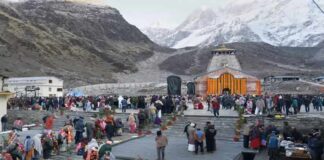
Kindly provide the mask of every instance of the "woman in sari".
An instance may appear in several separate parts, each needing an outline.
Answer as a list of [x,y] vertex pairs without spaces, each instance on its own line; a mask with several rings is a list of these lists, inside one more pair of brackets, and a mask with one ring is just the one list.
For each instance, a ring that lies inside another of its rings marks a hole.
[[33,160],[39,160],[41,158],[43,151],[43,149],[41,141],[41,137],[42,135],[40,134],[36,134],[38,135],[35,135],[32,139],[34,143],[34,153]]
[[129,117],[128,118],[128,123],[130,131],[130,133],[135,133],[136,131],[136,124],[135,120],[134,113],[130,113]]
[[27,136],[25,140],[24,144],[25,158],[23,159],[27,160],[31,160],[34,155],[34,143],[30,136]]

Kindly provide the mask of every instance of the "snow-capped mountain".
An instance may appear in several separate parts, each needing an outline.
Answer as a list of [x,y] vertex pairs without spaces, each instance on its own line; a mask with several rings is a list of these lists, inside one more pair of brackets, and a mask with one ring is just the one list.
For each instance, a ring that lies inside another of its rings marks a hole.
[[313,0],[316,4],[317,2],[317,4],[323,12],[324,10],[324,0]]
[[144,31],[151,39],[159,44],[175,48],[180,48],[190,46],[198,46],[215,45],[220,43],[243,42],[249,41],[258,42],[264,42],[278,46],[314,46],[324,40],[324,14],[321,10],[322,5],[324,9],[324,0],[272,0],[271,2],[263,0],[234,0],[225,7],[216,10],[208,9],[198,10],[193,13],[181,24],[173,30],[169,31],[165,31],[158,30],[158,32],[152,27],[149,33]]
[[141,29],[142,32],[146,35],[153,41],[155,42],[159,42],[161,44],[159,45],[166,46],[170,46],[166,43],[163,43],[167,41],[160,41],[160,40],[165,38],[167,35],[171,34],[171,30],[166,28],[158,27],[148,27],[150,28]]

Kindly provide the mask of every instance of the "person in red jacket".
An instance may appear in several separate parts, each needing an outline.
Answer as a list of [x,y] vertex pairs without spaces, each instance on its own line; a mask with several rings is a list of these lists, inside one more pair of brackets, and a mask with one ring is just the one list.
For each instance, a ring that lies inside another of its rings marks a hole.
[[45,124],[44,128],[47,130],[52,130],[54,121],[54,116],[52,115],[50,115],[46,117]]
[[215,97],[212,101],[213,112],[215,117],[218,117],[219,115],[220,104],[218,102],[216,98]]

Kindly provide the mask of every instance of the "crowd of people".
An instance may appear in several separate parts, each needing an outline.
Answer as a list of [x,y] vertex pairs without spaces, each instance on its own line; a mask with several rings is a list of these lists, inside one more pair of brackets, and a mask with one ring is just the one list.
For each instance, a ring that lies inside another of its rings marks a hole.
[[[152,125],[161,126],[162,122],[162,115],[173,113],[180,115],[188,108],[187,103],[192,102],[195,109],[204,109],[203,103],[204,99],[198,96],[140,96],[136,97],[108,96],[98,96],[78,97],[68,96],[66,97],[18,97],[10,99],[8,103],[8,109],[20,109],[45,110],[54,112],[62,108],[67,109],[79,108],[86,112],[98,110],[106,115],[102,118],[97,118],[86,120],[82,117],[71,117],[67,116],[65,124],[62,128],[55,132],[52,127],[55,119],[54,113],[43,118],[44,126],[44,132],[31,137],[27,136],[23,144],[16,140],[11,140],[4,155],[8,157],[23,159],[38,159],[41,157],[48,160],[53,152],[59,154],[59,151],[75,145],[75,153],[83,156],[85,160],[109,159],[113,159],[112,148],[113,141],[112,137],[122,135],[125,128],[128,128],[130,133],[138,133],[148,126]],[[243,109],[246,114],[255,114],[257,115],[279,113],[288,114],[296,114],[300,112],[303,105],[307,113],[312,103],[314,110],[321,111],[324,104],[323,97],[319,96],[283,95],[250,96],[226,95],[218,96],[209,96],[205,99],[207,103],[207,110],[212,111],[215,117],[220,116],[219,109]],[[195,123],[189,122],[186,126],[184,132],[186,133],[188,141],[188,150],[198,154],[198,151],[204,152],[206,147],[207,152],[212,152],[216,150],[216,142],[215,137],[217,133],[216,127],[208,121],[203,129],[197,127]],[[269,140],[274,139],[274,133],[277,137],[280,132],[273,126],[254,125],[244,128],[243,132],[244,138],[244,147],[249,147],[254,149],[258,149],[264,147],[268,147],[270,157],[276,157],[277,153],[273,145]],[[158,159],[164,159],[165,155],[165,148],[168,143],[166,136],[162,135],[162,132],[157,132],[156,138]],[[321,154],[315,148],[322,144],[317,143],[318,133],[310,135],[306,140],[303,136],[303,142],[308,143],[314,156]],[[105,110],[112,113],[115,108],[120,108],[124,114],[127,109],[138,109],[138,114],[130,113],[126,121],[116,117],[112,114],[106,114]],[[24,124],[22,118],[17,118],[13,124],[10,139],[16,135],[17,131],[21,131]],[[1,117],[2,131],[8,130],[8,115]],[[289,133],[294,136],[301,134],[293,127]],[[100,145],[102,139],[106,139],[106,142]],[[287,131],[283,131],[283,135],[287,135]],[[294,138],[299,140],[298,137],[292,137]]]
[[[108,114],[104,117],[100,119],[92,119],[85,121],[83,116],[71,118],[68,114],[64,121],[64,126],[57,130],[53,128],[56,117],[51,114],[43,117],[44,130],[40,133],[33,136],[27,136],[23,142],[19,141],[18,137],[24,123],[21,118],[17,118],[14,122],[12,129],[9,133],[7,142],[3,151],[3,157],[6,157],[5,160],[27,160],[50,159],[53,154],[59,155],[61,151],[67,151],[73,153],[73,151],[78,155],[83,157],[86,160],[110,160],[114,158],[112,152],[113,136],[120,136],[122,133],[123,125],[119,118],[114,118],[113,114]],[[101,140],[107,139],[108,140],[100,146],[97,140],[103,141]]]
[[212,95],[207,97],[206,102],[207,100],[208,110],[213,110],[215,117],[219,116],[219,110],[222,106],[223,109],[232,109],[232,108],[236,109],[243,108],[246,114],[253,114],[257,115],[268,114],[280,113],[288,115],[294,114],[298,114],[302,110],[302,106],[304,106],[305,112],[309,112],[311,104],[312,104],[315,111],[323,111],[324,101],[323,97],[319,95],[315,96],[305,95],[276,95],[272,96],[268,95],[262,96],[250,96],[230,95],[212,96]]
[[[249,148],[257,150],[268,149],[269,160],[277,160],[282,158],[282,154],[281,156],[279,152],[283,152],[285,145],[291,144],[295,144],[302,148],[306,150],[309,149],[309,154],[312,160],[320,160],[323,153],[323,146],[324,148],[323,139],[323,134],[320,129],[315,128],[307,133],[299,131],[298,129],[289,125],[288,122],[284,122],[283,128],[279,129],[277,126],[271,125],[266,126],[261,122],[259,121],[255,124],[246,124],[243,131],[243,148]],[[284,152],[283,155],[287,155]],[[307,157],[307,154],[304,155]]]
[[323,111],[324,101],[323,96],[317,95],[266,95],[262,96],[246,95],[247,96],[239,95],[233,95],[225,94],[223,95],[209,95],[206,99],[198,96],[159,96],[155,95],[151,96],[138,96],[134,97],[120,96],[101,96],[75,97],[71,96],[61,97],[50,97],[46,98],[42,97],[19,97],[13,98],[8,101],[8,108],[34,109],[53,110],[57,110],[61,107],[65,107],[70,109],[74,107],[81,108],[85,111],[90,111],[105,107],[116,108],[123,109],[121,110],[125,113],[127,109],[144,109],[158,101],[161,105],[157,106],[161,108],[162,114],[176,112],[174,111],[185,110],[188,102],[192,102],[195,109],[204,109],[202,101],[206,100],[207,104],[207,110],[213,111],[215,116],[219,116],[219,109],[233,109],[244,108],[245,114],[253,114],[260,115],[265,114],[282,113],[287,115],[292,114],[298,114],[302,109],[306,112],[310,112],[310,106],[312,105],[315,111]]
[[[46,116],[42,119],[44,123],[44,131],[33,137],[27,136],[23,143],[19,142],[17,138],[9,143],[7,148],[5,149],[4,156],[13,158],[24,159],[40,159],[40,157],[47,159],[51,158],[52,153],[59,154],[61,150],[65,150],[71,146],[75,146],[75,153],[81,156],[82,154],[85,160],[96,160],[104,157],[112,159],[113,155],[111,152],[111,145],[113,141],[112,137],[121,135],[124,129],[128,128],[130,133],[139,133],[148,126],[152,125],[161,126],[163,114],[173,113],[177,109],[181,110],[181,97],[158,96],[146,97],[137,97],[139,101],[133,104],[125,106],[125,100],[127,105],[130,97],[121,97],[116,104],[113,97],[76,97],[54,98],[14,98],[9,101],[8,108],[18,106],[19,108],[42,109],[50,111],[55,111],[63,107],[69,109],[76,107],[82,107],[85,111],[92,110],[99,110],[106,115],[102,118],[94,118],[85,120],[82,116],[73,118],[67,115],[63,127],[56,132],[53,126],[55,119],[55,114],[51,114]],[[118,107],[123,109],[132,108],[138,108],[138,114],[130,113],[125,123],[119,118],[114,117],[114,112],[112,109]],[[17,118],[12,125],[12,134],[16,134],[23,130],[24,123],[22,118]],[[107,142],[102,145],[107,151],[107,153],[102,151],[97,142],[107,138]],[[6,114],[1,120],[3,124],[8,122],[8,118]],[[9,129],[4,126],[3,131]],[[25,105],[19,107],[22,103]],[[163,157],[164,151],[161,155]]]

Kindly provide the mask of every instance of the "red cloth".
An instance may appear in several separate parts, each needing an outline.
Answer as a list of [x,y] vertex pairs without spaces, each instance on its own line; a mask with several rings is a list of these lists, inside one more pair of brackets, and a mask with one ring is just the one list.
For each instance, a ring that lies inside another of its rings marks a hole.
[[46,119],[45,125],[45,129],[52,129],[53,127],[54,120],[53,116],[48,116]]
[[204,107],[202,103],[200,102],[198,105],[198,109],[203,109]]
[[261,141],[260,138],[255,138],[251,140],[251,144],[250,145],[252,149],[259,149],[261,145]]
[[212,105],[213,109],[220,109],[220,104],[218,102],[212,101]]

